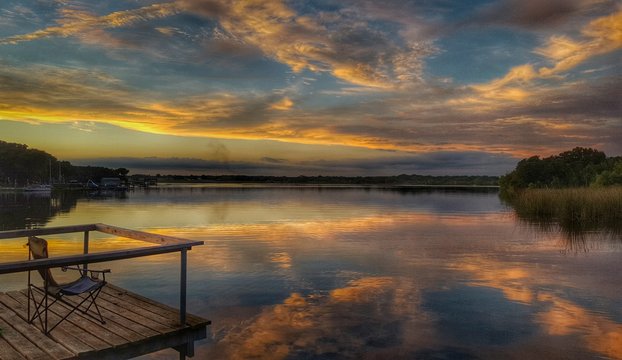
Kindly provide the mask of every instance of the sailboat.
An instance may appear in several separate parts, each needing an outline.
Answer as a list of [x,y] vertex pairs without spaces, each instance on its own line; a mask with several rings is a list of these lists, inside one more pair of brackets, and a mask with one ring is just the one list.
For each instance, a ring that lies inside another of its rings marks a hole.
[[51,178],[51,160],[49,160],[49,169],[50,173],[49,175],[50,179],[49,184],[36,184],[27,186],[23,188],[23,191],[28,192],[37,192],[39,193],[50,192],[52,191]]
[[34,184],[36,185],[32,185],[24,187],[23,191],[28,192],[51,192],[52,188],[52,186],[48,184]]

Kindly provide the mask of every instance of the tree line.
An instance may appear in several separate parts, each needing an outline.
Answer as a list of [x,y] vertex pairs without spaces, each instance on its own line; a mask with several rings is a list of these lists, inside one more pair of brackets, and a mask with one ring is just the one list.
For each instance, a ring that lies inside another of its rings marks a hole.
[[[130,171],[122,167],[117,169],[93,166],[76,166],[67,161],[61,161],[44,151],[30,148],[25,144],[10,143],[0,140],[0,185],[9,186],[22,186],[30,184],[65,182],[73,181],[83,183],[89,180],[99,182],[102,177],[114,177],[125,178]],[[290,184],[323,184],[389,186],[410,185],[477,186],[497,186],[500,178],[496,176],[437,176],[410,174],[402,174],[395,176],[264,176],[240,175],[192,175],[188,176],[174,175],[158,176],[158,181],[171,182],[257,183]]]
[[11,143],[0,140],[0,185],[7,186],[17,186],[19,187],[31,184],[37,184],[76,181],[76,182],[85,183],[89,180],[99,182],[102,177],[117,177],[124,178],[130,171],[122,167],[116,169],[94,166],[76,166],[67,161],[61,161],[47,152],[41,150],[30,148],[27,145],[15,143]]
[[501,190],[507,193],[512,193],[518,190],[528,188],[555,188],[622,185],[622,157],[607,157],[605,153],[596,149],[577,147],[572,150],[548,157],[542,158],[535,156],[521,160],[513,171],[500,178],[499,183]]
[[385,186],[408,185],[433,185],[456,186],[497,186],[499,178],[496,176],[434,176],[410,174],[412,175],[403,174],[395,176],[305,176],[263,176],[241,175],[166,175],[162,176],[158,175],[158,181],[163,182],[229,183],[256,183],[279,184],[306,184],[310,185],[319,184],[344,185],[364,185]]

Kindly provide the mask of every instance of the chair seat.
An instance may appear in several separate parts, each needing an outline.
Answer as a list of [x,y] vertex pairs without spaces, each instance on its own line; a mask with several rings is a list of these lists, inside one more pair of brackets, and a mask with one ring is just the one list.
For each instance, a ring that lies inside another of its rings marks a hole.
[[84,276],[77,280],[68,284],[60,285],[60,292],[66,295],[78,295],[83,293],[92,291],[103,285],[103,282],[96,280],[94,280],[87,276]]

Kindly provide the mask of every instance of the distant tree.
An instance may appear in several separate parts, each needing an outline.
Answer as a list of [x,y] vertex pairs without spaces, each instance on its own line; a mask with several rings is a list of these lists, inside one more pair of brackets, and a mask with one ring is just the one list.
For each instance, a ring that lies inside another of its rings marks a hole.
[[584,187],[594,183],[599,179],[597,184],[609,183],[609,178],[616,162],[616,158],[607,158],[604,152],[595,149],[578,147],[556,155],[541,159],[538,155],[519,161],[515,169],[500,178],[499,184],[503,192],[510,194],[525,188],[539,188]]
[[622,161],[618,161],[615,165],[612,170],[606,170],[599,174],[592,183],[592,186],[598,187],[607,186],[618,185],[622,185]]
[[73,166],[69,161],[59,161],[53,156],[41,150],[29,148],[27,145],[14,143],[10,143],[0,140],[0,184],[23,186],[30,183],[46,183],[52,180],[57,180],[61,178],[65,181],[73,180],[83,182],[89,180],[98,181],[103,177],[118,177],[125,178],[130,171],[124,168],[112,169],[103,167],[83,166]]
[[124,178],[128,175],[129,171],[128,169],[124,168],[117,168],[115,171],[118,177],[123,178]]
[[0,141],[0,182],[8,184],[21,186],[30,183],[41,183],[48,182],[50,177],[51,168],[57,161],[55,157],[43,151],[35,149],[31,149],[26,145]]

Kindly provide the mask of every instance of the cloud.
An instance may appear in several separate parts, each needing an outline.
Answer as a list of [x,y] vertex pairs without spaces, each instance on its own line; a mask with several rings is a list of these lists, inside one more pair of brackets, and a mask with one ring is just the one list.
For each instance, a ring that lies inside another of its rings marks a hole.
[[[582,28],[581,33],[584,39],[574,40],[569,37],[556,35],[549,37],[544,45],[535,49],[534,53],[543,56],[552,63],[552,67],[542,67],[538,69],[532,64],[525,64],[512,67],[505,76],[483,84],[475,85],[471,87],[486,96],[509,100],[523,100],[530,94],[515,86],[523,86],[534,80],[550,78],[568,71],[591,58],[611,52],[622,48],[622,10],[613,14],[595,19]],[[519,96],[511,96],[514,91]]]
[[[135,9],[119,11],[100,16],[78,8],[66,6],[59,9],[58,26],[51,26],[30,33],[10,36],[0,39],[0,45],[15,44],[52,37],[76,37],[87,43],[113,48],[141,48],[162,57],[157,50],[132,40],[130,34],[112,34],[107,30],[126,27],[172,16],[181,12],[218,20],[219,26],[213,31],[213,40],[205,43],[216,47],[220,51],[249,53],[253,50],[241,50],[254,47],[270,58],[288,66],[296,73],[306,69],[315,72],[330,72],[333,76],[353,84],[381,88],[390,88],[410,85],[422,79],[423,59],[437,50],[429,42],[409,40],[394,41],[386,31],[371,26],[372,21],[367,14],[346,11],[334,14],[333,18],[299,14],[284,2],[263,0],[243,1],[218,1],[180,0],[176,2],[155,4]],[[154,26],[152,36],[159,34],[166,37],[181,33],[173,26]],[[406,22],[402,21],[400,26],[407,27]]]
[[500,0],[487,3],[476,8],[472,15],[463,20],[450,24],[435,24],[430,27],[431,31],[446,34],[471,28],[494,27],[509,27],[517,30],[537,32],[555,30],[572,30],[588,19],[616,11],[617,2],[613,0],[552,0],[548,1],[530,0]]
[[86,11],[73,9],[65,7],[61,9],[61,13],[62,17],[58,20],[59,25],[49,27],[26,34],[10,36],[0,39],[0,45],[15,44],[27,41],[32,41],[50,37],[59,37],[78,36],[86,32],[101,29],[105,29],[122,27],[141,22],[170,16],[178,12],[178,8],[176,4],[172,3],[165,3],[161,4],[154,4],[136,9],[113,12],[107,15],[102,16],[98,16]]
[[285,97],[280,100],[274,103],[270,106],[271,109],[278,110],[287,110],[293,107],[294,106],[294,102],[290,99],[287,97]]
[[471,22],[474,24],[482,24],[482,23],[528,27],[526,28],[554,25],[567,20],[578,13],[587,2],[583,0],[551,0],[547,1],[531,0],[504,0],[482,7],[477,15]]
[[[329,9],[323,4],[311,4],[307,8],[296,2],[262,1],[180,0],[100,15],[86,5],[57,5],[47,16],[57,16],[55,24],[30,33],[3,38],[9,55],[29,46],[21,43],[52,37],[70,37],[90,46],[80,48],[79,54],[53,59],[62,66],[7,63],[0,68],[0,115],[4,119],[35,122],[103,122],[151,133],[226,139],[266,139],[299,144],[337,145],[410,153],[495,153],[521,157],[540,152],[554,153],[576,146],[597,146],[617,154],[621,150],[614,138],[620,134],[620,106],[610,94],[619,94],[621,81],[611,63],[622,42],[620,33],[621,11],[601,17],[603,9],[610,9],[611,2],[577,1],[547,3],[500,1],[476,13],[499,14],[498,21],[526,27],[562,23],[575,26],[571,31],[552,35],[550,29],[537,35],[544,40],[527,54],[532,58],[490,81],[465,86],[426,75],[424,64],[438,51],[426,29],[439,17],[426,20],[426,3],[355,1],[338,2]],[[109,51],[90,68],[82,65],[102,48],[134,51]],[[310,164],[288,164],[310,172],[324,169],[315,157]],[[606,69],[600,73],[572,71],[583,64]],[[397,170],[414,171],[406,164],[395,164]],[[511,5],[518,8],[500,17]],[[281,159],[274,152],[265,158]],[[308,85],[291,85],[297,81]],[[104,6],[96,8],[105,14]]]
[[217,19],[223,31],[229,36],[259,49],[270,58],[287,65],[295,72],[300,72],[306,69],[315,72],[329,72],[335,77],[357,85],[385,88],[392,88],[398,85],[410,85],[422,76],[423,59],[436,50],[429,44],[421,43],[410,43],[400,44],[392,40],[382,31],[372,28],[364,19],[356,18],[352,19],[337,13],[331,18],[319,18],[306,15],[299,15],[283,2],[258,0],[231,2],[185,0],[180,3],[189,12]]
[[5,64],[0,69],[0,114],[16,117],[62,117],[71,118],[73,114],[82,114],[82,109],[88,109],[92,112],[113,113],[119,114],[140,110],[130,103],[131,91],[116,79],[100,71],[77,68],[66,68],[41,65],[18,67]]
[[216,149],[209,147],[205,159],[197,158],[165,158],[157,157],[135,158],[130,157],[83,159],[74,160],[75,163],[96,165],[116,168],[123,167],[130,169],[135,173],[148,173],[164,172],[175,174],[202,174],[217,175],[224,174],[292,176],[305,175],[311,176],[320,175],[330,175],[353,176],[415,174],[430,175],[500,175],[512,170],[518,159],[510,156],[479,152],[436,152],[408,155],[396,155],[365,159],[313,160],[296,160],[284,158],[260,157],[255,160],[240,161],[230,159],[228,151],[221,146]]

